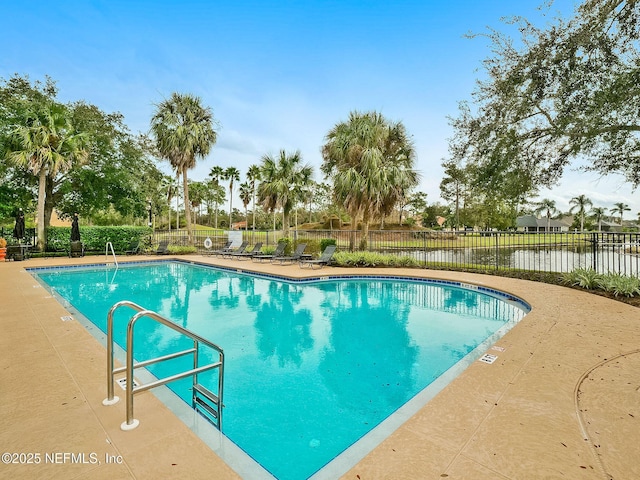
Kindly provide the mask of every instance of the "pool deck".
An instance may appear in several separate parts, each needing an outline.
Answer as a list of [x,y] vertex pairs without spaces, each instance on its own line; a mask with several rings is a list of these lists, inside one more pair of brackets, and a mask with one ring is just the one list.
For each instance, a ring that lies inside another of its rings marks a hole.
[[[415,479],[419,478],[478,479],[640,479],[640,309],[574,289],[500,277],[428,270],[327,268],[311,271],[297,267],[224,260],[195,255],[179,258],[293,277],[345,274],[405,275],[461,281],[502,290],[526,300],[533,311],[486,352],[498,356],[493,364],[476,361],[441,392],[344,475],[343,479]],[[105,396],[105,348],[78,321],[61,319],[70,315],[24,268],[104,262],[104,257],[86,257],[81,259],[55,258],[0,263],[0,352],[0,453],[16,453],[0,465],[0,478],[95,479],[228,479],[241,478],[149,391],[136,397],[136,417],[142,422],[137,429],[124,433],[119,427],[125,417],[124,401],[108,408],[101,404]],[[120,262],[156,257],[121,257]]]

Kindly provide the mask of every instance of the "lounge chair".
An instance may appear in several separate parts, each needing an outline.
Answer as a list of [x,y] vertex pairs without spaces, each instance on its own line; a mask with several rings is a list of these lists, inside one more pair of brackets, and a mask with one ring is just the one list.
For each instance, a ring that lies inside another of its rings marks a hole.
[[169,253],[168,244],[169,246],[169,240],[161,240],[159,243],[157,250],[156,249],[155,254],[160,255],[165,255]]
[[[211,240],[207,239],[204,244],[206,250],[205,255],[214,255],[221,254],[230,250],[232,243],[232,241],[227,241],[220,249],[214,250],[210,250],[211,246]],[[207,249],[207,240],[209,240],[209,246]]]
[[227,257],[231,258],[232,253],[233,254],[237,254],[241,253],[245,251],[247,246],[248,246],[248,241],[243,241],[241,245],[236,249],[228,249],[225,251],[221,251],[215,255],[219,255],[223,257]]
[[247,258],[245,259],[247,259],[259,254],[261,252],[262,246],[262,242],[257,242],[254,246],[252,250],[248,251],[238,252],[239,253],[233,252],[230,254],[230,258],[239,259]]
[[328,265],[332,260],[333,255],[336,249],[336,245],[328,245],[318,259],[303,259],[299,260],[299,264],[300,268],[307,267],[313,269],[317,266],[321,268],[326,265]]
[[140,250],[140,242],[138,241],[132,241],[129,246],[127,250],[125,251],[125,255],[135,255],[139,254]]
[[278,242],[275,250],[273,254],[255,255],[251,257],[252,262],[257,262],[270,261],[274,258],[283,256],[286,248],[287,242]]
[[303,253],[306,247],[306,243],[302,243],[297,245],[295,252],[290,256],[285,256],[275,257],[271,259],[271,263],[278,263],[282,265],[292,264],[302,259],[304,254]]

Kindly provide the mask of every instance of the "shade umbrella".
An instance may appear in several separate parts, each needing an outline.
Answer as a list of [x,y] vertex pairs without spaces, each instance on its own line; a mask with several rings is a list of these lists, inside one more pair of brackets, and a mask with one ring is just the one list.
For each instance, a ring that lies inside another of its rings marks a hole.
[[79,214],[75,213],[72,221],[71,232],[71,236],[70,238],[71,242],[78,242],[81,240],[78,222],[78,215]]
[[24,214],[21,208],[16,217],[15,225],[13,232],[13,237],[18,240],[22,240],[25,235],[25,223]]

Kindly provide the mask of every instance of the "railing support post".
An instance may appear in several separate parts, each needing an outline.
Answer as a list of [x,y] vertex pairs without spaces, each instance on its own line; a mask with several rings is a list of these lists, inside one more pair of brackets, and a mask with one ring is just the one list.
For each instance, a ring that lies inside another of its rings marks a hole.
[[592,238],[592,267],[594,271],[597,271],[597,265],[598,243],[598,233],[594,232],[591,234]]

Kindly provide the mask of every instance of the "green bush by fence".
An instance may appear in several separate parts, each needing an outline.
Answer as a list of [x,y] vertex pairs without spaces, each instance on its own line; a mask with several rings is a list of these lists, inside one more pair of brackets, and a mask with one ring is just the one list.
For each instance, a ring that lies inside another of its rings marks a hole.
[[[111,242],[116,252],[123,252],[129,249],[133,242],[139,242],[142,249],[149,248],[151,239],[152,231],[149,227],[119,226],[80,226],[81,241],[83,242],[86,251],[104,252],[107,242]],[[70,243],[70,239],[71,227],[49,227],[46,232],[46,246],[47,250],[53,250],[67,247]]]
[[324,238],[320,240],[320,252],[324,252],[325,248],[330,245],[336,245],[337,247],[337,240],[333,238]]

